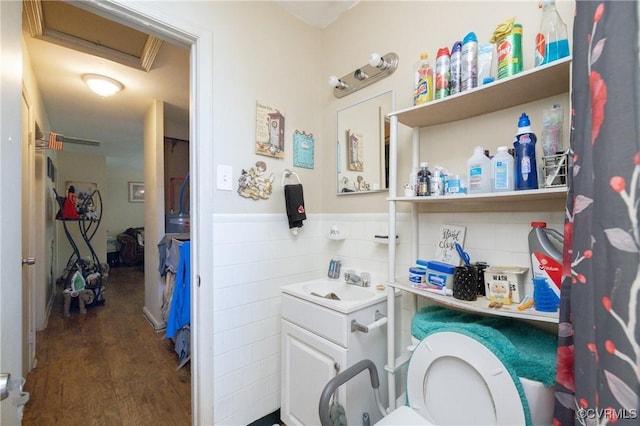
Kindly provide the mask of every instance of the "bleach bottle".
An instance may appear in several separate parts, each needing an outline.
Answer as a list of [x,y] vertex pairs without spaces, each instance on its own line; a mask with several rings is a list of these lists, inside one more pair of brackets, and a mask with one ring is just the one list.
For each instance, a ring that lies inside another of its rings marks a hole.
[[515,157],[515,190],[522,190],[538,189],[537,170],[535,150],[535,144],[537,140],[536,136],[531,130],[529,117],[523,112],[519,119],[517,134],[514,141]]
[[553,229],[547,228],[545,222],[531,222],[532,229],[529,233],[528,238],[532,269],[532,274],[534,278],[545,278],[551,289],[559,298],[562,275],[562,251],[551,241],[549,237],[554,238],[561,246],[563,243],[563,235],[559,232]]

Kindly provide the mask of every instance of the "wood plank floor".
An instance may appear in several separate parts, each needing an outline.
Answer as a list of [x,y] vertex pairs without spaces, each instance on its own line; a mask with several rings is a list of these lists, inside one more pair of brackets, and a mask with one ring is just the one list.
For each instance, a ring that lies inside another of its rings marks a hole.
[[178,360],[171,341],[164,338],[164,333],[156,333],[141,313],[144,302],[144,279],[141,267],[112,267],[106,283],[105,304],[89,308],[85,315],[73,310],[70,318],[63,318],[63,302],[60,287],[45,331],[37,332],[36,345],[37,367],[28,375],[25,390],[32,394],[24,410],[23,425],[70,425],[191,425],[190,362],[177,372]]

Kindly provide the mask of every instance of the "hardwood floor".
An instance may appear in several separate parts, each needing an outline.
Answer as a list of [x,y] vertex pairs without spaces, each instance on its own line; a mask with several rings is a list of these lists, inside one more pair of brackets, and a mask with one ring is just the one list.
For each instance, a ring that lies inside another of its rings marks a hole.
[[63,425],[68,426],[83,425],[191,425],[190,362],[177,372],[178,358],[172,341],[165,338],[163,333],[156,333],[141,313],[144,302],[144,279],[141,267],[117,267],[111,269],[105,284],[105,304],[89,308],[84,315],[72,309],[70,318],[63,318],[63,299],[59,288],[46,331],[37,332],[36,345],[37,367],[28,375],[25,390],[32,394],[24,410],[23,425]]

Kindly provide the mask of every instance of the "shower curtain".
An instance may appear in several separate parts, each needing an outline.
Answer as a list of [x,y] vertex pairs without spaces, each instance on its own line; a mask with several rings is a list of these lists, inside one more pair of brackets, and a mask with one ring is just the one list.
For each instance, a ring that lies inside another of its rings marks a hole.
[[640,327],[638,323],[640,311],[640,229],[638,225],[640,205],[639,79],[638,40],[638,1],[577,1],[573,36],[571,158],[572,168],[566,212],[557,373],[556,378],[555,425],[640,424]]

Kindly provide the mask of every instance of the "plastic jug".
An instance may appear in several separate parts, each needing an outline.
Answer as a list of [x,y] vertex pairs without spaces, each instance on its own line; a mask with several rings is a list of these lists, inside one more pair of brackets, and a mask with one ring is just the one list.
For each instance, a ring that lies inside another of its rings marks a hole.
[[476,146],[474,149],[474,153],[469,159],[467,163],[468,177],[468,194],[481,193],[487,193],[491,192],[492,185],[491,180],[491,161],[484,153],[484,149],[480,146]]
[[545,222],[531,222],[532,229],[529,233],[528,240],[531,259],[532,271],[533,277],[545,278],[551,289],[559,298],[562,275],[562,251],[549,239],[553,237],[561,246],[563,243],[563,235],[559,232],[553,229],[547,228]]
[[491,159],[492,167],[492,188],[493,192],[512,191],[514,190],[514,158],[509,154],[506,146],[501,146],[497,148],[497,154]]

